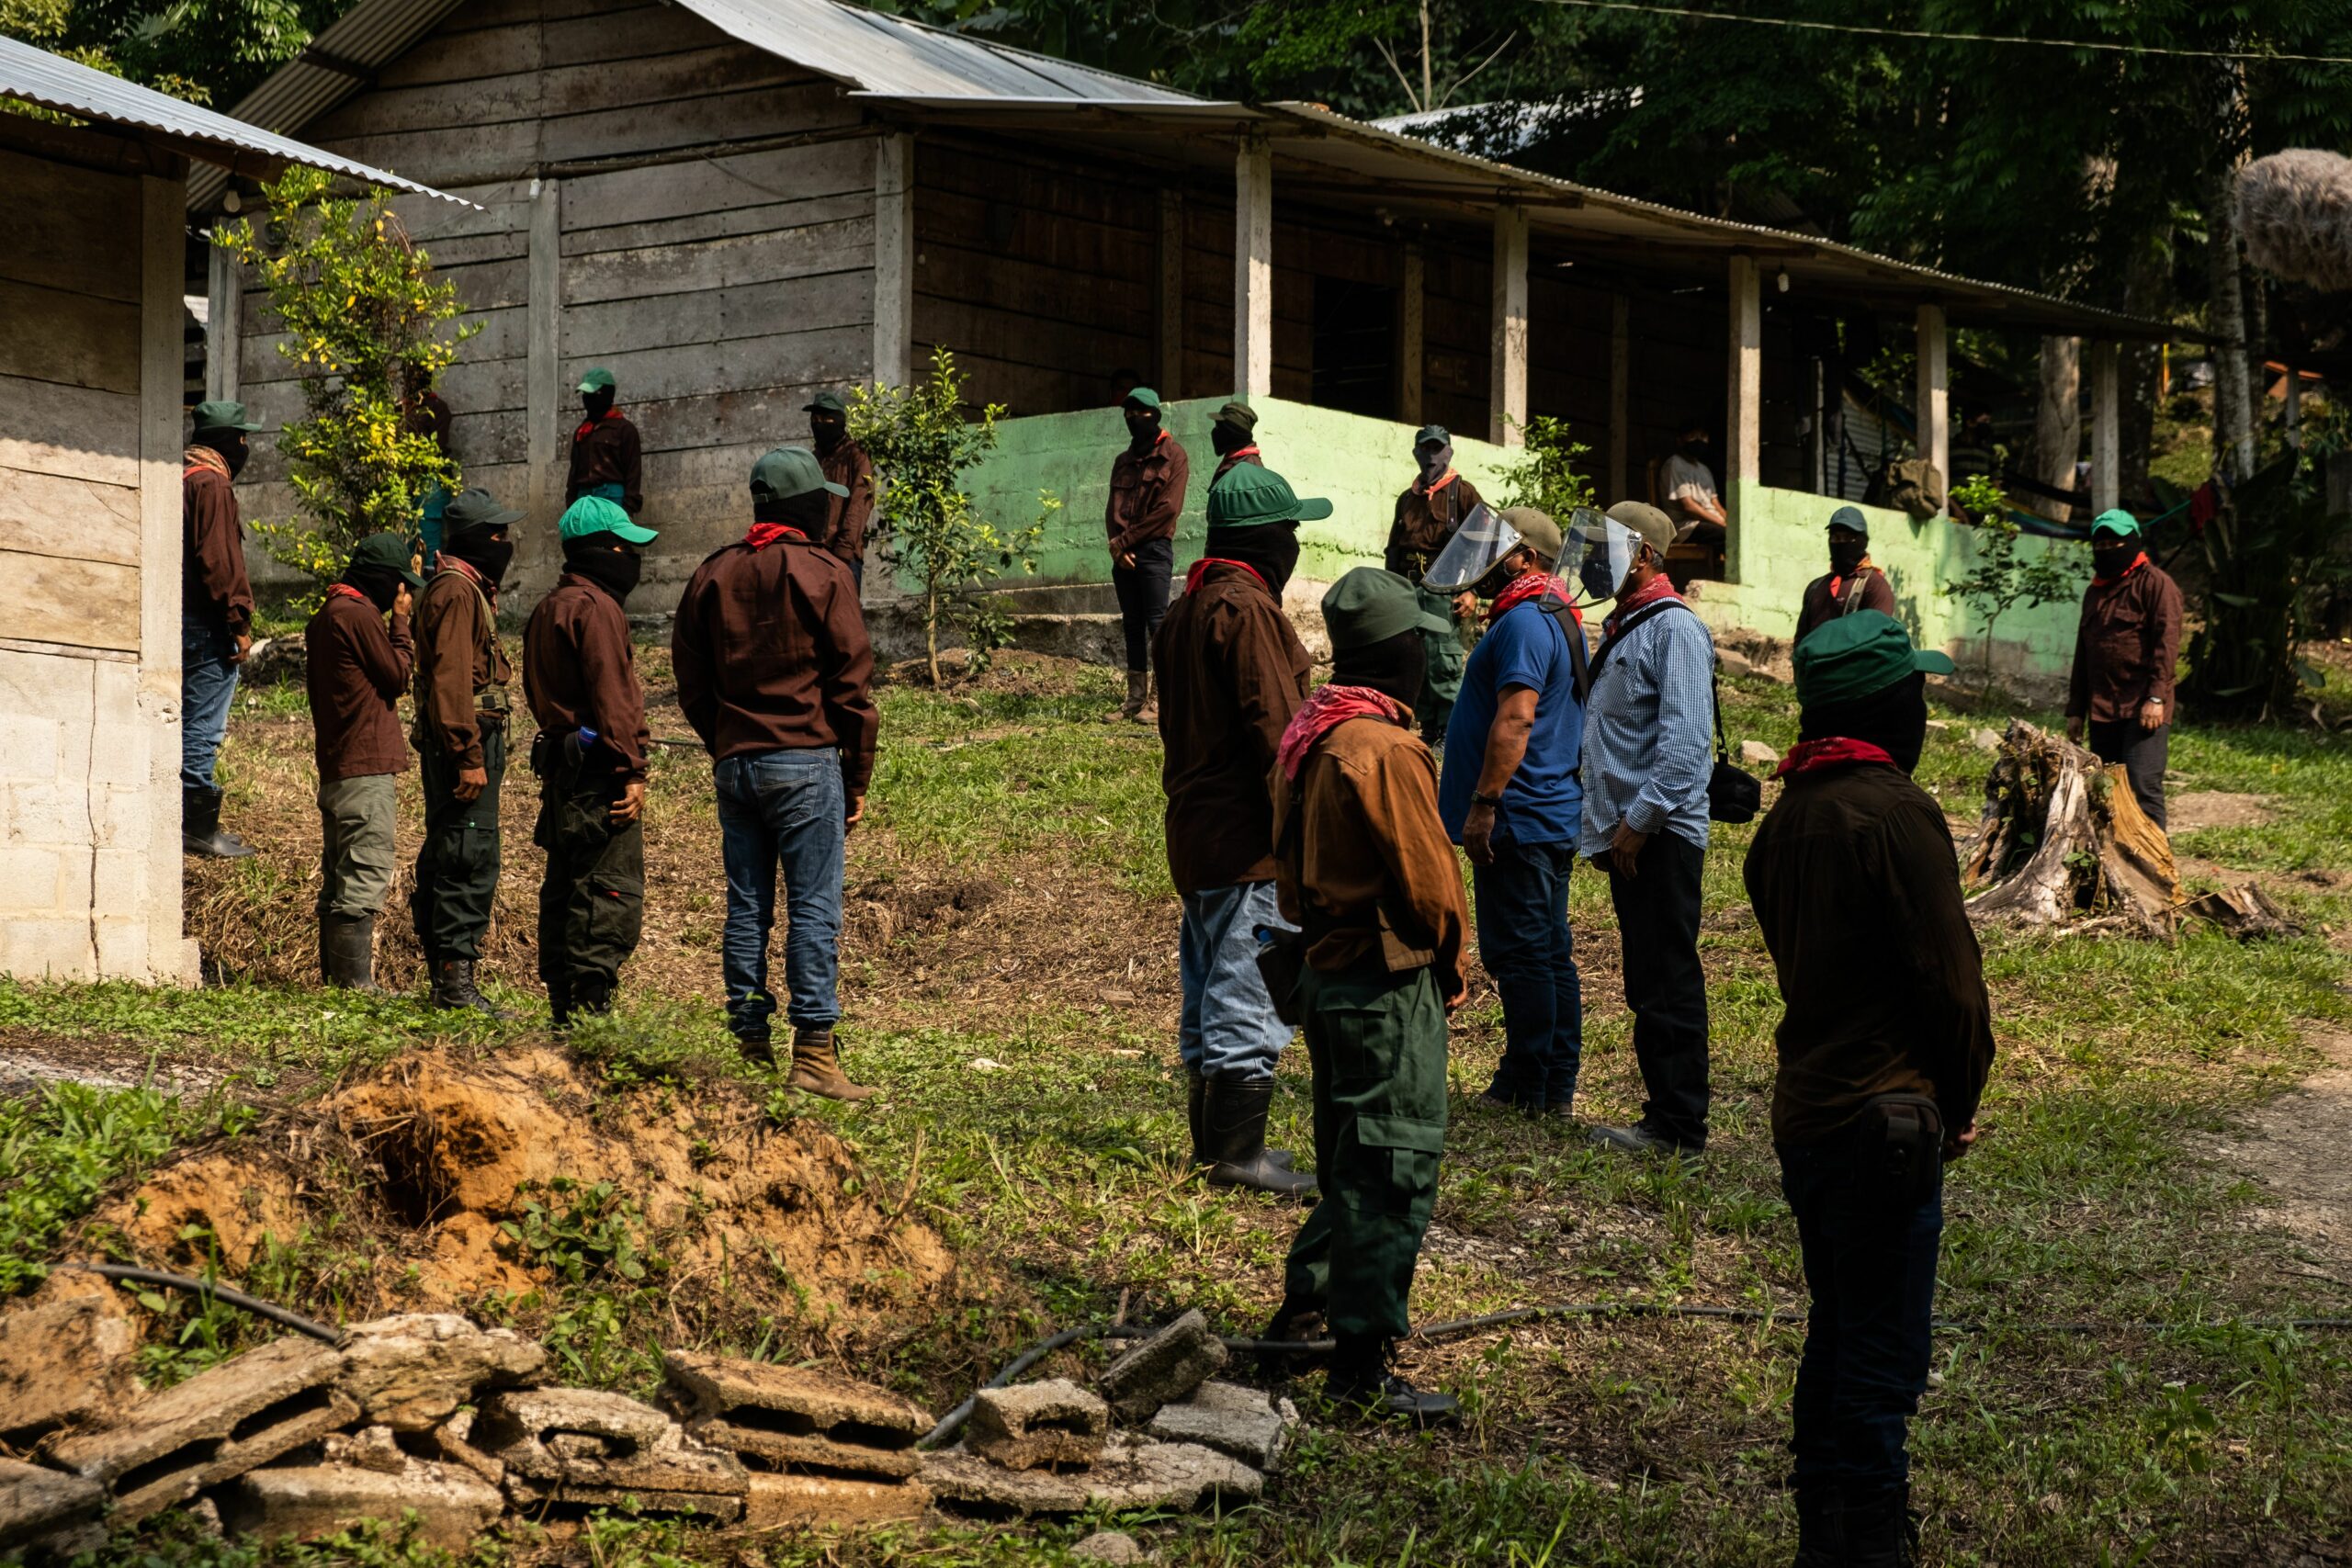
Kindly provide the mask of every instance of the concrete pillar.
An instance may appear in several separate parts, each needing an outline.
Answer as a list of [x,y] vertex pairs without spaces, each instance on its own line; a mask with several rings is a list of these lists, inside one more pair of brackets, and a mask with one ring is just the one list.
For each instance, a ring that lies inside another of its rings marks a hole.
[[1948,375],[1948,331],[1942,307],[1925,303],[1917,310],[1916,341],[1917,391],[1915,400],[1916,437],[1919,454],[1951,482]]
[[1265,135],[1253,131],[1242,137],[1236,158],[1236,209],[1234,304],[1234,391],[1250,399],[1271,396],[1273,363],[1272,152]]
[[913,380],[912,325],[915,264],[913,139],[910,133],[897,132],[876,139],[875,215],[875,280],[872,378],[878,385],[905,386]]
[[1161,191],[1159,249],[1159,360],[1154,388],[1163,399],[1181,399],[1184,346],[1185,209],[1182,190],[1170,187]]
[[1611,327],[1610,344],[1605,504],[1629,498],[1627,466],[1629,440],[1630,333],[1630,298],[1622,292],[1611,296]]
[[1501,446],[1522,446],[1528,410],[1528,223],[1524,209],[1505,203],[1495,210],[1492,244],[1493,277],[1491,306],[1489,440]]
[[1403,249],[1398,308],[1396,415],[1400,421],[1418,425],[1426,422],[1422,412],[1425,381],[1426,258],[1421,242],[1415,240],[1407,242]]
[[2091,345],[2092,397],[2091,490],[2094,514],[2120,506],[2120,348],[2110,341]]
[[206,399],[236,400],[240,396],[242,288],[239,265],[231,253],[216,244],[209,252],[208,261],[208,307],[206,331]]
[[1729,313],[1728,377],[1724,463],[1721,491],[1728,517],[1736,523],[1739,485],[1760,478],[1761,323],[1760,278],[1754,256],[1734,255],[1729,262]]

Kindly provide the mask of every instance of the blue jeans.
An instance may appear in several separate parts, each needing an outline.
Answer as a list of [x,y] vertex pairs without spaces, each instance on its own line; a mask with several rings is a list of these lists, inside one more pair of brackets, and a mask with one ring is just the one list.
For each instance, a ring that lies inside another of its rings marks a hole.
[[1183,895],[1179,967],[1183,998],[1179,1048],[1185,1066],[1203,1075],[1238,1074],[1257,1080],[1272,1077],[1278,1055],[1293,1036],[1293,1027],[1280,1021],[1256,961],[1258,944],[1254,928],[1262,925],[1291,930],[1279,912],[1275,885],[1270,882],[1227,886]]
[[224,625],[212,620],[184,620],[182,710],[183,732],[182,788],[214,790],[214,762],[226,732],[229,713],[239,680],[239,666],[232,661],[235,642]]
[[842,923],[846,792],[837,747],[779,750],[727,758],[716,763],[715,775],[727,887],[722,951],[729,1028],[741,1038],[766,1035],[777,1003],[768,990],[768,947],[775,921],[778,864],[783,870],[787,921],[785,952],[788,1021],[797,1027],[829,1028],[838,1020],[838,949]]
[[1907,1481],[1906,1424],[1927,1385],[1938,1247],[1942,1225],[1941,1171],[1936,1171],[1934,1190],[1914,1203],[1875,1172],[1858,1127],[1813,1144],[1777,1145],[1786,1199],[1796,1219],[1811,1305],[1807,1333],[1792,1398],[1794,1482],[1799,1490],[1835,1486],[1861,1497]]
[[1480,956],[1498,991],[1504,1014],[1505,1047],[1488,1092],[1531,1110],[1572,1105],[1581,1062],[1581,990],[1566,910],[1576,846],[1570,843],[1523,844],[1500,840],[1493,844],[1494,864],[1473,868]]

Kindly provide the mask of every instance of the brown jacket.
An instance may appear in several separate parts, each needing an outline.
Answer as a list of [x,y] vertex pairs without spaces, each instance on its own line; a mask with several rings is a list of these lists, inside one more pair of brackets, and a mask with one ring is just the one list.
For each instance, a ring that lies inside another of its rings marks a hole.
[[1953,842],[1940,807],[1899,770],[1888,765],[1851,765],[1793,774],[1758,829],[1746,861],[1744,882],[1776,970],[1785,1010],[1775,1035],[1780,1063],[1770,1115],[1776,1142],[1805,1143],[1827,1136],[1851,1122],[1868,1100],[1885,1093],[1924,1093],[1936,1099],[1949,1134],[1972,1122],[1996,1051],[1980,952],[1959,887]]
[[861,445],[845,437],[829,453],[820,455],[820,470],[829,481],[844,485],[851,492],[845,497],[831,498],[822,545],[845,563],[863,559],[869,525],[876,504],[874,468],[869,457]]
[[462,768],[483,767],[481,713],[503,715],[508,707],[506,690],[514,671],[495,629],[495,585],[481,585],[479,577],[450,555],[443,554],[417,604],[415,668],[416,717],[411,739],[417,749],[447,755]]
[[1159,726],[1164,747],[1165,837],[1171,876],[1180,894],[1272,879],[1272,807],[1266,784],[1283,734],[1306,694],[1312,662],[1266,582],[1238,565],[1213,565],[1169,609],[1151,650],[1159,687]]
[[617,485],[624,491],[619,503],[633,516],[643,507],[640,436],[634,423],[615,411],[597,421],[574,431],[566,491],[566,504],[604,485]]
[[619,759],[622,780],[644,780],[650,740],[625,612],[612,595],[583,578],[566,571],[527,618],[524,635],[524,682],[527,703],[540,731],[556,736],[585,728],[596,731],[600,744]]
[[1113,464],[1106,510],[1106,531],[1110,552],[1114,559],[1143,543],[1175,536],[1189,479],[1189,458],[1182,446],[1163,431],[1152,447],[1140,457],[1124,446]]
[[[1375,718],[1353,718],[1337,725],[1312,748],[1299,773],[1302,839],[1293,855],[1277,858],[1278,900],[1283,915],[1309,932],[1308,963],[1329,973],[1376,959],[1392,974],[1428,964],[1443,998],[1450,999],[1463,989],[1463,949],[1468,917],[1458,863],[1436,808],[1434,759],[1409,729]],[[1293,788],[1277,767],[1268,774],[1277,842],[1291,811]]]
[[184,457],[183,485],[184,530],[183,615],[221,622],[232,636],[245,632],[250,626],[254,601],[245,570],[239,508],[224,462],[209,448],[188,447]]
[[1416,583],[1471,509],[1483,503],[1480,495],[1467,479],[1457,475],[1434,491],[1424,490],[1418,481],[1399,495],[1384,558],[1385,567]]
[[412,676],[413,649],[408,618],[392,615],[388,631],[384,616],[365,597],[332,590],[305,627],[308,693],[314,731],[314,749],[320,782],[403,772],[409,758],[395,708]]
[[1896,612],[1895,601],[1883,571],[1867,565],[1838,584],[1839,592],[1832,592],[1833,575],[1827,573],[1813,581],[1804,590],[1793,641],[1800,642],[1815,628],[1845,614],[1860,611],[1876,611],[1893,616]]
[[2141,705],[2150,699],[2165,704],[2166,723],[2173,719],[2174,685],[2182,632],[2183,601],[2177,584],[2151,560],[2139,565],[2109,585],[2092,584],[2085,592],[2065,710],[2069,717],[2084,716],[2096,724],[2136,719]]
[[716,551],[698,567],[681,597],[673,629],[673,656],[681,707],[715,759],[784,749],[840,748],[845,784],[854,794],[865,790],[875,764],[879,719],[870,692],[875,660],[851,573],[834,555],[807,541],[786,538],[757,550],[742,541]]

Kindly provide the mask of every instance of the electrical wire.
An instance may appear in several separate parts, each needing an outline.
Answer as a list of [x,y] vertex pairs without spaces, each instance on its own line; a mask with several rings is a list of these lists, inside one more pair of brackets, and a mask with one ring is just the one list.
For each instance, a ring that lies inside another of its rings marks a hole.
[[82,1262],[64,1262],[51,1268],[92,1272],[116,1281],[142,1283],[201,1294],[334,1346],[341,1346],[345,1333],[218,1282],[160,1270],[131,1266]]

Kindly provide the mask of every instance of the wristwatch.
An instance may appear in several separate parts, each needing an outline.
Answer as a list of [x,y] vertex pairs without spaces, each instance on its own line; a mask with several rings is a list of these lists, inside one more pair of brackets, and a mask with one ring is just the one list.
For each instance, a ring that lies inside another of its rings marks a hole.
[[1500,795],[1474,791],[1471,798],[1474,804],[1498,808],[1503,803]]

